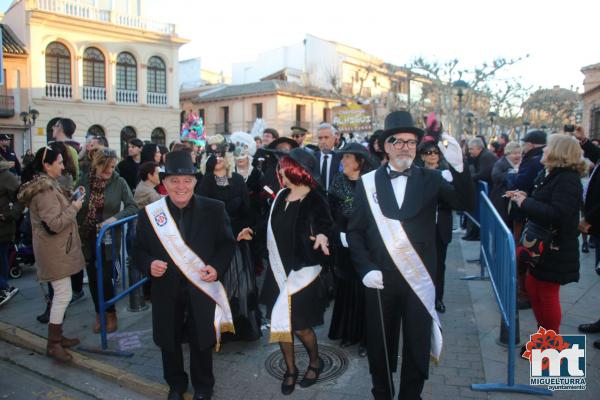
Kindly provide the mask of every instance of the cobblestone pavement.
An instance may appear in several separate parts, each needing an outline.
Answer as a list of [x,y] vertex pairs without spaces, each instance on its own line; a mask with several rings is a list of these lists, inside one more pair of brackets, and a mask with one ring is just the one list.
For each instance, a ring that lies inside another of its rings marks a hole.
[[[510,394],[490,394],[470,390],[471,383],[506,382],[506,349],[494,343],[498,336],[499,314],[489,281],[466,281],[458,279],[466,274],[478,273],[478,264],[465,263],[465,259],[478,258],[478,242],[463,242],[456,233],[448,251],[445,301],[447,312],[441,315],[444,339],[444,348],[440,365],[431,365],[430,375],[423,392],[423,399],[504,398],[519,398],[525,396]],[[269,344],[266,333],[261,340],[252,343],[240,342],[228,342],[213,359],[216,379],[215,399],[274,399],[283,397],[280,393],[280,381],[270,375],[264,366],[269,355],[278,351],[278,346]],[[127,299],[118,304],[119,331],[109,337],[109,348],[133,352],[133,357],[127,358],[85,353],[94,358],[154,382],[163,382],[160,352],[152,342],[150,310],[135,313],[127,311]],[[358,356],[356,346],[343,349],[327,338],[328,324],[317,329],[319,343],[347,359],[345,372],[336,378],[307,389],[297,388],[289,399],[369,399],[371,386],[367,360]],[[591,255],[583,255],[581,282],[563,287],[561,292],[564,314],[563,333],[576,333],[577,324],[596,320],[600,315],[598,278],[593,271]],[[41,292],[33,269],[28,269],[22,278],[11,283],[21,289],[20,294],[0,309],[0,321],[12,324],[45,337],[47,327],[34,319],[44,308]],[[79,336],[84,346],[99,347],[99,336],[90,332],[94,318],[93,305],[87,288],[85,299],[69,307],[65,323],[65,334]],[[587,357],[588,390],[577,395],[583,399],[592,399],[599,389],[598,368],[600,364],[599,351],[592,348],[591,342],[596,338],[589,336]],[[521,339],[532,332],[535,322],[530,310],[521,313]],[[516,383],[526,383],[529,377],[528,362],[517,358]],[[572,392],[555,393],[556,398],[572,398]],[[2,380],[7,378],[0,375],[0,398],[2,394]],[[397,387],[399,378],[397,373],[394,379]],[[327,322],[331,312],[331,306],[326,316]]]

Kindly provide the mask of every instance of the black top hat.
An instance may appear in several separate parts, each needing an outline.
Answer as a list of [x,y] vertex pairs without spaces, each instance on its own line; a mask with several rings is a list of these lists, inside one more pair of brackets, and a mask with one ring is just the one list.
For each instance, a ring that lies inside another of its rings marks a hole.
[[159,174],[161,179],[173,175],[188,175],[197,176],[198,173],[195,168],[193,164],[190,152],[181,150],[167,153],[165,163],[165,172],[162,172]]
[[547,141],[547,136],[545,132],[540,130],[534,130],[529,132],[524,136],[523,141],[524,142],[528,142],[534,144],[538,144],[545,145]]
[[314,155],[305,149],[301,148],[294,148],[288,153],[284,155],[288,156],[310,174],[313,179],[318,183],[320,182],[319,162]]
[[412,133],[416,135],[419,142],[424,134],[423,130],[415,126],[413,119],[410,113],[406,111],[394,111],[387,115],[384,122],[384,131],[378,138],[380,147],[383,152],[384,148],[385,140],[390,136],[397,133]]
[[288,137],[281,137],[271,142],[267,147],[267,149],[274,150],[275,150],[278,145],[282,143],[288,143],[291,145],[292,149],[299,147],[299,144],[294,140]]

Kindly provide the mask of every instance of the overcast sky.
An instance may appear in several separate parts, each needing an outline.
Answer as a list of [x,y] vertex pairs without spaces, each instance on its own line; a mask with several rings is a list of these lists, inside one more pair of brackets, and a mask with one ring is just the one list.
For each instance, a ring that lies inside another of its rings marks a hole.
[[[458,58],[465,68],[499,57],[514,58],[530,54],[529,58],[508,70],[504,74],[520,77],[526,85],[548,87],[555,85],[582,87],[583,75],[579,70],[584,66],[600,62],[600,39],[598,19],[600,15],[600,2],[596,0],[545,1],[535,0],[474,1],[460,0],[449,1],[437,0],[317,0],[291,1],[273,0],[231,1],[145,0],[147,18],[177,23],[179,35],[192,41],[181,48],[180,59],[201,57],[205,68],[230,72],[232,63],[251,60],[260,52],[273,48],[301,42],[306,33],[359,48],[385,61],[400,65],[406,65],[417,56],[440,60]],[[5,11],[11,0],[0,0]]]

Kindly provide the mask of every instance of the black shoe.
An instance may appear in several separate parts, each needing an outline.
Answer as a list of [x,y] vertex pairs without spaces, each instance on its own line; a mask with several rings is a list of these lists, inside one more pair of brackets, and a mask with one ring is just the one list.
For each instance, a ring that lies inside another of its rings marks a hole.
[[589,246],[588,242],[584,242],[582,243],[582,247],[581,249],[582,253],[589,253]]
[[593,242],[595,241],[590,241],[589,244],[589,248],[591,249],[595,249],[596,247],[595,243]]
[[358,352],[359,357],[366,357],[367,355],[367,348],[365,346],[361,345],[359,345]]
[[[320,374],[324,368],[324,364],[323,360],[319,357],[319,366],[317,367],[313,367],[309,365],[305,374],[303,378],[300,382],[299,385],[304,388],[310,387],[316,383],[318,379]],[[311,371],[316,375],[312,378],[308,378],[307,379],[306,374]]]
[[444,304],[441,300],[437,300],[439,301],[436,301],[435,308],[439,313],[445,313],[446,309],[445,305]]
[[212,393],[208,393],[208,394],[196,392],[194,394],[193,400],[210,400],[212,396]]
[[578,326],[578,330],[581,332],[586,333],[599,333],[600,331],[600,320],[590,324],[582,324]]
[[36,317],[37,320],[41,323],[47,324],[49,321],[50,312],[51,304],[49,301],[46,306],[46,308],[44,312]]
[[480,239],[478,235],[467,235],[462,237],[462,240],[469,241],[479,241]]
[[355,345],[356,343],[357,342],[343,340],[340,345],[343,348],[349,347]]
[[[298,370],[296,366],[296,370],[293,374],[288,371],[285,372],[281,386],[281,391],[283,395],[288,395],[292,393],[294,391],[296,383],[298,376]],[[286,383],[288,378],[292,378],[292,382],[293,383],[289,384]]]
[[167,400],[184,400],[183,393],[173,390],[169,390]]
[[593,342],[593,346],[597,349],[600,349],[600,340],[597,340]]
[[531,309],[531,305],[529,300],[524,299],[522,300],[518,300],[517,305],[518,310],[522,310]]

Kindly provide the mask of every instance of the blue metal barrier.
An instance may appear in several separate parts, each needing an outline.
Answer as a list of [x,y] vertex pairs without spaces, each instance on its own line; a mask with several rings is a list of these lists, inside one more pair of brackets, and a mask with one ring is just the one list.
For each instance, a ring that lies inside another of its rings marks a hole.
[[481,391],[494,391],[544,395],[552,395],[551,391],[547,389],[528,385],[514,384],[515,358],[516,312],[516,253],[513,235],[506,225],[485,193],[480,193],[480,215],[481,229],[480,233],[481,243],[482,264],[488,269],[492,285],[502,318],[509,331],[508,350],[507,383],[488,383],[471,385],[472,390]]
[[[477,189],[475,203],[475,207],[472,213],[467,212],[463,213],[481,230],[480,222],[480,218],[482,203],[479,193],[484,193],[489,196],[489,186],[487,182],[479,180],[477,184]],[[489,276],[486,276],[485,269],[482,260],[482,254],[480,251],[480,255],[479,259],[467,260],[467,262],[472,263],[480,263],[480,275],[471,275],[460,278],[463,280],[489,280]]]
[[[83,350],[93,352],[127,357],[131,357],[133,353],[118,351],[109,351],[108,349],[106,326],[106,318],[105,313],[107,308],[113,305],[133,291],[144,285],[148,281],[148,277],[143,278],[129,287],[127,287],[127,281],[125,272],[126,246],[126,234],[124,227],[131,224],[137,217],[137,215],[133,215],[103,226],[97,236],[95,249],[96,253],[96,266],[100,325],[101,349],[80,348]],[[110,232],[110,236],[112,240],[111,248],[112,262],[113,282],[116,282],[116,273],[118,273],[121,281],[122,291],[110,299],[104,301],[103,269],[104,253],[102,250],[104,240],[107,232]],[[115,232],[120,229],[120,243],[115,242],[116,237]],[[120,253],[117,257],[117,250]]]

